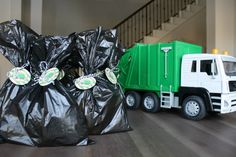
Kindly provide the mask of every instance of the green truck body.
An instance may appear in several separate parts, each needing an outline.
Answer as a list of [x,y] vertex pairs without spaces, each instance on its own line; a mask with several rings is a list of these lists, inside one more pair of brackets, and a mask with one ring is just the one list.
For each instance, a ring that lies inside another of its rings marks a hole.
[[202,48],[203,47],[179,41],[175,41],[170,43],[145,44],[137,44],[133,47],[127,50],[123,57],[121,59],[119,65],[120,73],[118,78],[121,85],[125,91],[131,90],[144,91],[150,91],[154,92],[158,95],[161,90],[164,91],[177,92],[180,86],[181,80],[181,62],[183,54],[193,54],[202,53]]

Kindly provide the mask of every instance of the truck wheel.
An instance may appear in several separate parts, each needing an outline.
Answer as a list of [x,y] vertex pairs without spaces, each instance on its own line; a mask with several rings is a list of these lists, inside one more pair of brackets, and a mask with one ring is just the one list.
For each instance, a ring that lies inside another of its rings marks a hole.
[[184,117],[191,120],[195,120],[195,121],[203,119],[206,115],[206,110],[204,102],[202,98],[198,96],[190,96],[184,99],[186,100],[183,101],[182,108],[182,112]]
[[148,93],[144,94],[142,102],[143,109],[148,112],[152,112],[152,113],[160,111],[161,107],[160,109],[160,104],[159,99],[157,95],[153,93]]
[[135,109],[139,108],[141,100],[141,98],[140,94],[134,91],[129,91],[124,95],[126,95],[125,99],[127,106],[128,109]]

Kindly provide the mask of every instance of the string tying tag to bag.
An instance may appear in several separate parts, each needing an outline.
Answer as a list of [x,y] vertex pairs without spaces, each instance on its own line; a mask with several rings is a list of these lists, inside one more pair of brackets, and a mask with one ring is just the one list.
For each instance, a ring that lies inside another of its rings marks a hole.
[[105,71],[100,71],[96,73],[87,75],[86,76],[82,76],[76,79],[75,80],[74,82],[76,87],[81,90],[85,90],[90,89],[96,85],[96,80],[95,78],[105,73],[106,76],[109,81],[113,84],[117,84],[117,79],[114,73],[112,72],[117,68],[112,69],[106,68]]

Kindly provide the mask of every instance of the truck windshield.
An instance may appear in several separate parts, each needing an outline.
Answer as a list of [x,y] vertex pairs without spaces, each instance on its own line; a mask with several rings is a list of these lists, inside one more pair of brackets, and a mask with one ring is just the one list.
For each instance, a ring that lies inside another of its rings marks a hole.
[[225,57],[223,58],[222,59],[224,67],[225,73],[227,76],[236,76],[236,58],[230,57],[231,58]]

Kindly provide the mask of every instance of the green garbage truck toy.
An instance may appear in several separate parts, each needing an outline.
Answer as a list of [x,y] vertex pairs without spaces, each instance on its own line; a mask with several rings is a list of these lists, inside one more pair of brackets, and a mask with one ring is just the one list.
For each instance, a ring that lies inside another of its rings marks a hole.
[[127,50],[122,57],[118,66],[119,68],[119,73],[118,80],[125,92],[125,100],[128,108],[135,109],[141,106],[145,111],[152,112],[158,112],[162,108],[181,108],[183,114],[187,119],[196,120],[203,119],[209,112],[228,113],[236,111],[236,58],[227,55],[217,54],[208,54],[202,53],[202,47],[197,45],[187,43],[178,41],[167,43],[145,44],[137,44],[133,47]]

